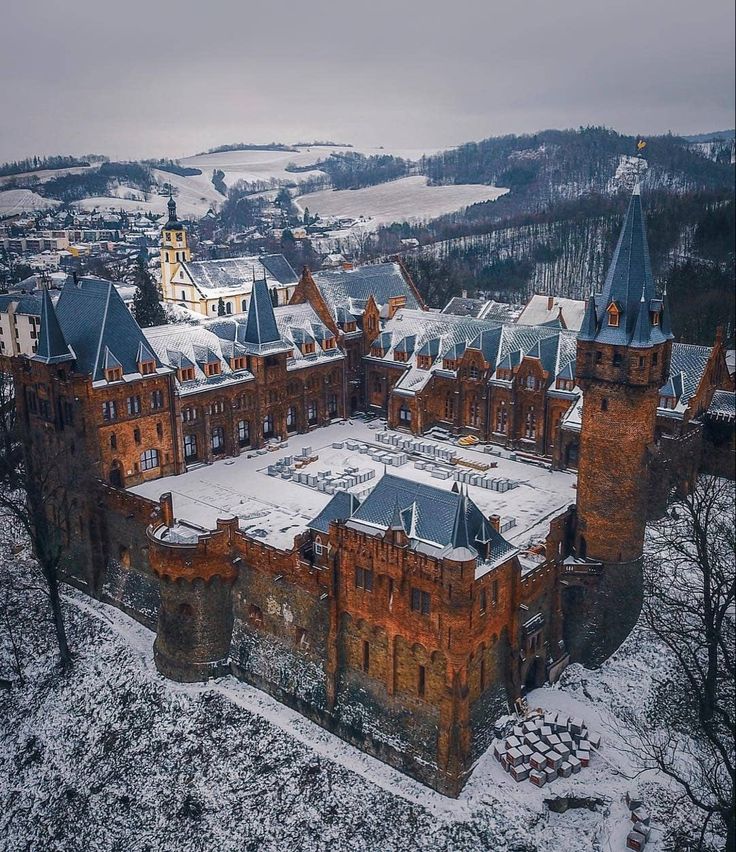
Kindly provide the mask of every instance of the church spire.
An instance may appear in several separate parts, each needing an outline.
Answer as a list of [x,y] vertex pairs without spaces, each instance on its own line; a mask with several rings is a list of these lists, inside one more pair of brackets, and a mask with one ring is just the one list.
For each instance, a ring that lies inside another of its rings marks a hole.
[[266,344],[279,342],[281,338],[278,330],[271,298],[269,294],[265,277],[253,282],[250,301],[248,308],[243,344],[253,347],[260,347]]
[[169,199],[167,203],[168,213],[168,221],[166,227],[180,227],[177,215],[176,207],[176,203],[173,197],[173,190],[170,184],[169,189]]

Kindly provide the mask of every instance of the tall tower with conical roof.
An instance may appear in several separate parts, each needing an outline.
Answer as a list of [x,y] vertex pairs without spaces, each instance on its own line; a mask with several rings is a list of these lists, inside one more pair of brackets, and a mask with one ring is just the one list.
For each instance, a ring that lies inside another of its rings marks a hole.
[[188,238],[186,229],[183,222],[178,219],[175,201],[170,191],[168,203],[168,219],[162,229],[160,256],[162,293],[164,300],[173,301],[182,301],[177,296],[177,289],[173,280],[179,270],[181,263],[191,261],[191,251],[188,245]]
[[578,335],[576,374],[583,393],[583,405],[577,499],[578,525],[576,540],[578,554],[610,563],[634,562],[642,555],[649,489],[649,455],[654,443],[658,392],[669,372],[672,333],[666,296],[657,296],[652,274],[639,186],[633,192],[602,292],[589,296],[582,328]]

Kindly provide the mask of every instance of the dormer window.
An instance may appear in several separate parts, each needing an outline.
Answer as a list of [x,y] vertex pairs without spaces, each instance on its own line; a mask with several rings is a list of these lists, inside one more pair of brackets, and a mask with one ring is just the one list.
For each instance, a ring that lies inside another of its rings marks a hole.
[[408,360],[408,356],[407,352],[403,351],[398,351],[394,350],[394,361],[401,362],[405,362]]
[[156,365],[155,361],[148,360],[139,363],[138,366],[139,372],[143,375],[150,375],[156,372]]
[[659,401],[659,407],[666,409],[675,409],[676,405],[676,400],[674,397],[666,396],[660,396]]
[[221,366],[218,360],[215,362],[208,362],[203,365],[203,371],[206,377],[210,377],[220,375],[221,371]]
[[385,355],[383,348],[379,346],[373,346],[371,349],[371,356],[381,358]]
[[608,325],[611,327],[619,327],[620,323],[620,311],[618,307],[614,301],[609,306],[607,310],[608,316]]
[[344,324],[344,330],[346,333],[355,332],[357,328],[357,325],[355,321],[351,321]]
[[453,371],[457,369],[457,362],[453,359],[443,359],[443,369]]
[[123,377],[123,372],[122,367],[118,366],[116,367],[112,367],[105,370],[105,377],[108,382],[122,381]]
[[194,367],[183,367],[178,370],[179,381],[183,383],[185,382],[194,381],[195,375]]
[[305,355],[311,355],[315,353],[315,343],[312,341],[308,341],[303,344],[302,349],[302,353]]
[[335,342],[335,338],[326,338],[323,342],[323,348],[326,350],[335,348],[336,343]]
[[245,370],[247,366],[247,361],[245,357],[241,356],[231,358],[231,369],[234,371],[238,371]]
[[425,355],[417,356],[417,367],[421,369],[428,370],[432,367],[432,360],[431,356]]

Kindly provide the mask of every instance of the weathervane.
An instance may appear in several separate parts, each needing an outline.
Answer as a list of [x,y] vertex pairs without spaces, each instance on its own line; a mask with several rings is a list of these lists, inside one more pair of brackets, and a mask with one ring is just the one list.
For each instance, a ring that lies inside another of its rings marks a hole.
[[642,137],[637,137],[636,148],[636,181],[637,185],[640,183],[641,179],[643,161],[643,152],[647,145],[647,143]]

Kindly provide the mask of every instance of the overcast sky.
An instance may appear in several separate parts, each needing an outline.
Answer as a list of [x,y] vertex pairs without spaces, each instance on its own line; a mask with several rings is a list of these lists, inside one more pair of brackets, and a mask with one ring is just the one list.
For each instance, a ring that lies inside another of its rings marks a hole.
[[97,152],[120,158],[182,156],[227,142],[326,138],[358,144],[408,148],[446,146],[494,135],[601,123],[631,133],[708,131],[734,127],[734,0],[368,0],[279,0],[106,0],[0,0],[0,161],[36,154]]

